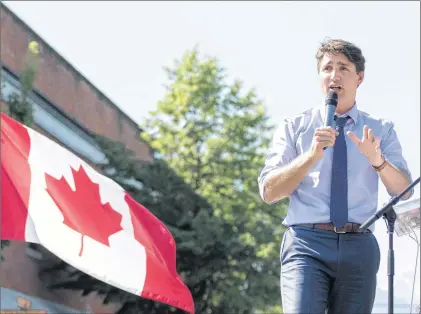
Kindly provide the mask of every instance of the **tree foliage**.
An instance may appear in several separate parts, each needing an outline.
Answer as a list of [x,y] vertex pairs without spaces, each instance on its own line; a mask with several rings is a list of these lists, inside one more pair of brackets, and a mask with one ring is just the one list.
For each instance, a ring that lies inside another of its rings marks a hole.
[[[202,197],[206,199],[214,210],[214,215],[231,225],[228,239],[238,239],[246,249],[241,259],[233,260],[229,268],[224,269],[223,280],[218,280],[212,288],[212,298],[216,309],[228,313],[243,313],[279,304],[279,246],[283,230],[281,223],[282,208],[269,206],[262,202],[258,194],[257,177],[264,162],[264,150],[269,146],[271,126],[262,104],[253,90],[244,92],[242,83],[238,79],[229,84],[225,68],[221,67],[215,58],[201,58],[197,48],[186,52],[182,59],[166,70],[169,82],[165,96],[158,104],[157,108],[145,122],[145,132],[142,137],[158,152],[162,159]],[[230,247],[225,253],[230,254]]]

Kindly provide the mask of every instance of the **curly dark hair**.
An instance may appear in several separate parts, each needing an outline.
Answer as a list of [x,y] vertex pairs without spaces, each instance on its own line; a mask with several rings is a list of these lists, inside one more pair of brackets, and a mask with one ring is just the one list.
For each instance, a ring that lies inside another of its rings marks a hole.
[[320,45],[316,54],[317,64],[317,70],[320,71],[320,64],[322,59],[326,53],[330,53],[334,54],[341,53],[345,55],[356,67],[357,73],[365,71],[365,59],[362,53],[361,49],[352,43],[341,39],[334,39],[326,38]]

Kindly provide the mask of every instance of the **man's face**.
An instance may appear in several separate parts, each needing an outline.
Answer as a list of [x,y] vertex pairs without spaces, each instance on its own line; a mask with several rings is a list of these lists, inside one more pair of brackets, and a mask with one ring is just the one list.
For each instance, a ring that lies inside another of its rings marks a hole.
[[344,55],[340,53],[336,54],[325,54],[320,64],[319,73],[322,89],[325,96],[327,95],[330,89],[334,90],[338,96],[338,111],[347,111],[354,105],[357,87],[362,83],[364,76],[364,72],[357,73],[355,65]]

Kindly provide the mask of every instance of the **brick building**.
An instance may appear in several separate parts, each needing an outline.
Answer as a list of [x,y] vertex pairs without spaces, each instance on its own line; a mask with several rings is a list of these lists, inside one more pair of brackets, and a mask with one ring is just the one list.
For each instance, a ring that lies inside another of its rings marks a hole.
[[[113,140],[119,141],[135,152],[138,158],[144,160],[153,160],[153,153],[149,146],[140,140],[139,135],[141,131],[136,123],[132,120],[30,28],[9,9],[1,3],[1,27],[0,42],[1,78],[2,86],[0,104],[4,109],[7,105],[6,101],[11,93],[18,92],[20,87],[19,76],[29,42],[36,40],[40,45],[40,64],[30,101],[34,110],[34,129],[45,135],[72,151],[89,163],[95,163],[102,160],[104,156],[92,137],[92,133],[104,135]],[[43,257],[43,252],[34,246],[23,243],[13,242],[3,252],[5,259],[0,265],[1,309],[17,309],[19,304],[36,309],[48,309],[48,313],[70,313],[72,309],[76,313],[114,313],[119,306],[104,306],[99,298],[95,296],[81,297],[79,293],[68,291],[51,291],[47,289],[38,274]]]

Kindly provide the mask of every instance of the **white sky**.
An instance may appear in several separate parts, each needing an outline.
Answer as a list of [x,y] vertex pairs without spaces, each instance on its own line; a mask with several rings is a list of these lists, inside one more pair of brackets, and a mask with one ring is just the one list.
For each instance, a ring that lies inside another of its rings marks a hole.
[[[247,88],[255,87],[260,98],[264,99],[273,123],[285,116],[300,112],[320,102],[322,98],[318,83],[314,56],[319,42],[328,37],[345,39],[360,45],[367,60],[365,81],[360,88],[357,98],[360,109],[393,121],[414,179],[420,174],[420,2],[274,2],[122,2],[46,2],[4,1],[9,7],[65,58],[78,69],[121,108],[140,124],[150,110],[154,110],[164,91],[162,85],[167,80],[162,69],[198,43],[202,53],[218,57],[231,76],[244,80]],[[395,237],[396,272],[395,277],[395,304],[402,305],[410,302],[417,244],[407,237]],[[379,220],[376,233],[382,252],[382,262],[379,274],[377,305],[387,302],[387,237],[384,221]],[[382,186],[379,198],[379,207],[390,199]],[[419,303],[420,295],[419,280],[417,279],[415,299]],[[415,195],[419,198],[419,187]]]

